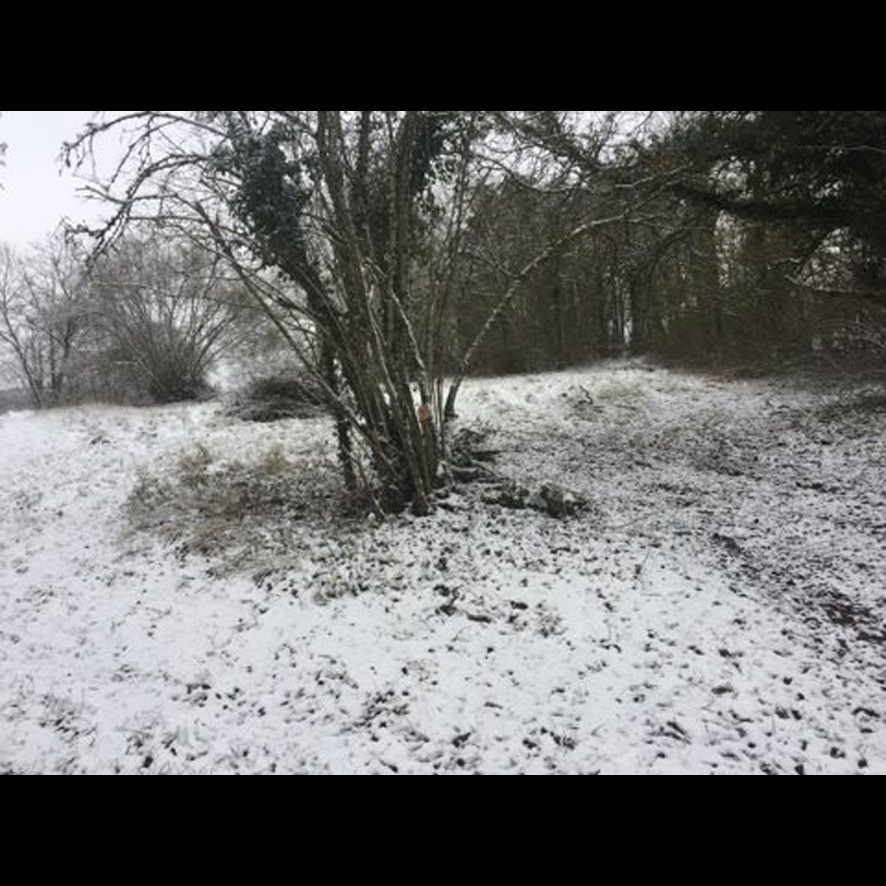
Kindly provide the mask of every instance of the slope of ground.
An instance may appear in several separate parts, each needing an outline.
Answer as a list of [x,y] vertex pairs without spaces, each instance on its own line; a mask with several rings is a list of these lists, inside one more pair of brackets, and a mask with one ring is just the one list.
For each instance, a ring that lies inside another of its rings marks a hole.
[[482,485],[464,487],[430,520],[342,521],[329,425],[321,418],[262,426],[242,425],[209,405],[150,410],[96,408],[0,416],[0,772],[662,773],[886,773],[886,394],[876,385],[823,386],[800,380],[727,381],[685,376],[640,365],[617,364],[582,372],[469,383],[460,427],[483,430],[503,472],[524,485],[558,484],[582,495],[589,505],[568,521],[489,504]]

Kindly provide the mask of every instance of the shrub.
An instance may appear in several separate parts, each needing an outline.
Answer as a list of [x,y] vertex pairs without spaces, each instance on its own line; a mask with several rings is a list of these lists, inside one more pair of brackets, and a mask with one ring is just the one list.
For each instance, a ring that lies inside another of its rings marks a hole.
[[246,421],[266,423],[293,418],[314,418],[327,412],[325,393],[317,384],[299,375],[287,373],[282,373],[253,380],[242,393],[234,399],[230,413]]

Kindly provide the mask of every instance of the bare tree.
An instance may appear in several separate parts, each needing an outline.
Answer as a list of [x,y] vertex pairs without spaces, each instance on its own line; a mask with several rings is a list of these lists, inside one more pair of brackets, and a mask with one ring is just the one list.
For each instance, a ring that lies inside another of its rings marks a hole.
[[88,293],[82,262],[74,248],[58,236],[49,240],[26,261],[4,246],[0,252],[0,341],[11,353],[15,369],[36,408],[60,404],[65,394],[75,349],[85,327]]
[[100,375],[97,394],[121,394],[131,397],[142,394],[154,402],[173,402],[192,399],[206,391],[208,370],[235,334],[234,323],[242,304],[242,289],[216,255],[209,254],[188,243],[155,234],[131,233],[91,267],[90,327],[92,372]]

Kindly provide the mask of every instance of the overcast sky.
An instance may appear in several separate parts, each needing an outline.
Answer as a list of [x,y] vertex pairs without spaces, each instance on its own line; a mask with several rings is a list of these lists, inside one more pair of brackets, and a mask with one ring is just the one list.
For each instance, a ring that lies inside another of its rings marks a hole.
[[7,143],[6,164],[0,171],[0,239],[20,248],[41,238],[57,226],[63,216],[75,222],[85,220],[93,221],[100,215],[97,207],[82,200],[76,194],[78,183],[69,170],[61,171],[59,156],[63,142],[71,139],[96,112],[90,111],[1,111],[0,116],[0,142]]

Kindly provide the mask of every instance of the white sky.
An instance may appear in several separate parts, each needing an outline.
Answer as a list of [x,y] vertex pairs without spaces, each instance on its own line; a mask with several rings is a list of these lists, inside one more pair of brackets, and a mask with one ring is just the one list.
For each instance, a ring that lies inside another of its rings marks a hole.
[[62,143],[73,138],[96,111],[1,111],[0,116],[0,143],[7,143],[5,166],[0,168],[0,240],[21,248],[40,239],[56,227],[64,216],[74,222],[97,220],[101,213],[97,206],[78,197],[76,193],[78,184],[70,170],[62,170],[59,159]]

